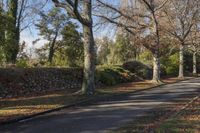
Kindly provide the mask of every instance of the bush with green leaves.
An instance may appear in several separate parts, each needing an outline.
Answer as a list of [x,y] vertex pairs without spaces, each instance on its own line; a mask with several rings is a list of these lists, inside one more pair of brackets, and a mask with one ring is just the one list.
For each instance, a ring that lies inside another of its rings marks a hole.
[[139,80],[139,78],[135,75],[129,71],[119,66],[99,66],[101,67],[97,67],[96,77],[96,81],[99,82],[100,82],[105,85],[115,85],[121,83],[129,82],[130,81]]
[[144,64],[152,64],[153,60],[153,57],[151,52],[146,50],[147,51],[142,51],[144,52],[140,53],[139,58],[140,62],[142,62]]
[[127,62],[123,64],[123,68],[130,71],[130,72],[134,73],[138,76],[144,79],[151,79],[152,77],[152,70],[151,66],[146,65],[141,62],[137,61],[131,61]]
[[16,67],[23,68],[28,68],[29,66],[28,61],[24,59],[21,59],[16,62]]
[[177,53],[175,54],[174,54],[168,57],[165,57],[161,58],[161,62],[163,69],[165,69],[167,75],[172,76],[177,76],[178,75],[179,67],[179,54]]

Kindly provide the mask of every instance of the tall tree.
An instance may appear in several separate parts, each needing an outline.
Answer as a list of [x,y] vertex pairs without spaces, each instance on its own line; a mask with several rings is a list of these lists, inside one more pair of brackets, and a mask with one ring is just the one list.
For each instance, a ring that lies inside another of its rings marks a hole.
[[92,9],[92,0],[86,0],[82,1],[78,0],[71,1],[73,0],[65,0],[67,1],[63,3],[58,0],[52,0],[55,4],[56,6],[65,8],[68,12],[71,15],[81,23],[83,28],[84,47],[84,75],[82,87],[82,92],[89,95],[94,93],[95,85],[95,79],[94,81],[95,73],[95,65],[96,59],[95,44],[93,34],[93,28]]
[[170,3],[165,7],[164,11],[167,19],[166,20],[168,24],[169,25],[165,27],[165,29],[168,33],[179,41],[179,73],[178,77],[180,78],[184,78],[184,48],[186,44],[186,40],[191,31],[192,28],[194,24],[195,21],[196,23],[197,16],[199,13],[199,0],[183,0],[179,1],[175,0],[170,0]]
[[123,63],[128,61],[133,60],[136,58],[136,47],[132,40],[131,42],[132,37],[131,34],[130,34],[126,31],[118,31],[114,44],[111,43],[110,48],[110,52],[108,58],[109,63],[112,64],[123,64]]
[[17,29],[16,25],[17,21],[18,3],[18,0],[9,0],[9,8],[7,14],[7,20],[6,37],[6,44],[5,48],[6,54],[5,52],[6,57],[6,61],[10,63],[15,63],[16,61],[18,50],[19,48],[17,42],[18,37],[17,36]]
[[192,52],[193,56],[193,75],[196,75],[197,73],[197,55],[200,51],[200,35],[199,30],[200,30],[198,26],[198,23],[196,23],[193,27],[190,34],[189,35],[187,40],[187,44],[189,44],[188,46],[190,51]]
[[62,35],[62,40],[60,40],[55,52],[55,60],[56,60],[62,64],[71,67],[83,66],[83,47],[82,34],[77,30],[78,28],[78,26],[72,23],[68,23],[63,29],[61,33]]
[[2,64],[4,61],[4,51],[3,53],[4,49],[3,48],[5,44],[5,22],[6,18],[5,20],[6,15],[5,17],[5,12],[3,8],[3,2],[0,2],[0,60]]
[[[159,10],[166,4],[168,0],[165,0],[161,2],[157,0],[158,1],[154,0],[141,0],[142,4],[143,2],[145,6],[151,15],[150,16],[151,19],[149,20],[152,20],[152,32],[153,33],[149,32],[156,37],[154,37],[155,39],[155,43],[154,48],[149,48],[151,50],[153,57],[153,77],[152,81],[156,83],[159,83],[160,81],[160,28],[161,30],[159,23]],[[147,44],[146,46],[147,48],[149,47],[148,45],[150,44]]]
[[1,48],[3,44],[4,46],[5,41],[4,43],[5,39],[5,25],[4,27],[5,23],[5,13],[3,8],[3,4],[4,3],[0,2],[0,46]]
[[45,2],[43,1],[36,0],[33,2],[34,1],[24,0],[2,0],[3,2],[6,6],[5,6],[7,14],[6,17],[6,36],[5,41],[6,41],[4,49],[5,54],[7,62],[10,63],[16,63],[17,58],[19,51],[20,40],[20,36],[21,32],[30,27],[31,24],[33,24],[34,17],[36,18],[35,16],[37,12],[37,9],[42,8],[45,4]]
[[[105,13],[103,15],[98,13],[96,16],[100,17],[109,22],[128,31],[130,33],[136,38],[139,38],[139,40],[145,40],[139,44],[141,44],[145,47],[152,53],[153,57],[153,77],[152,82],[156,83],[160,83],[160,56],[159,54],[160,50],[159,51],[160,45],[160,34],[161,26],[159,22],[159,19],[161,19],[161,9],[164,7],[168,0],[137,0],[133,1],[129,0],[122,1],[121,4],[124,6],[117,7],[110,4],[102,0],[97,0],[100,5],[102,5],[98,7],[104,7],[104,11]],[[105,11],[105,7],[107,10]],[[109,9],[110,12],[108,12]]]
[[36,26],[39,30],[40,31],[40,35],[44,37],[43,38],[49,41],[49,51],[48,60],[51,65],[52,63],[55,51],[55,45],[58,38],[61,34],[61,32],[65,25],[69,22],[69,18],[64,14],[63,14],[59,8],[54,8],[47,13],[40,12],[40,18],[39,23],[36,24]]

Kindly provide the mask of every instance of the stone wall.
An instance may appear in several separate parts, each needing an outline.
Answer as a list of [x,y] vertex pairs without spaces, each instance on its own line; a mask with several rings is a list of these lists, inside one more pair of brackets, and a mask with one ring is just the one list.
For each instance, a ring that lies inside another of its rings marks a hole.
[[[81,89],[83,73],[83,70],[80,68],[4,68],[6,69],[0,68],[0,98],[8,98],[26,96],[30,96],[39,94],[43,94],[47,92],[58,90],[65,90],[70,92],[75,92]],[[105,86],[109,86],[127,82],[140,80],[140,78],[136,75],[125,69],[119,66],[106,66],[108,67],[100,66],[102,67],[97,67],[95,79],[97,89],[98,88]]]
[[44,92],[48,91],[61,90],[65,89],[70,91],[74,90],[75,91],[79,89],[80,89],[82,82],[82,78],[83,74],[82,69],[76,68],[68,68],[64,69],[56,68],[15,68],[3,69],[4,68],[0,69],[0,97],[2,98],[9,97],[7,98],[26,95],[30,95],[31,94]]

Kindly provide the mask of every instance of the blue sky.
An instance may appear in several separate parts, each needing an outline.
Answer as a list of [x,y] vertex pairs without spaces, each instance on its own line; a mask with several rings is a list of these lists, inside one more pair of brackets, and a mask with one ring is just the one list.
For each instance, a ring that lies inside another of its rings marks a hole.
[[[37,29],[36,29],[34,25],[31,26],[31,27],[25,30],[21,33],[21,42],[24,41],[28,44],[28,48],[35,47],[37,47],[37,48],[42,46],[48,41],[43,39],[42,39],[43,38],[38,35],[39,34]],[[115,29],[109,29],[109,28],[105,26],[103,29],[104,30],[94,30],[94,36],[97,37],[108,36],[112,38],[114,37],[114,35]],[[54,5],[51,1],[52,0],[48,0],[50,1],[48,2],[43,9],[43,11],[47,11],[53,7]],[[118,5],[120,0],[104,0],[107,1],[110,3]],[[34,46],[32,44],[33,41],[39,38],[40,38],[41,40]],[[36,21],[37,23],[38,17],[36,17]],[[114,34],[111,34],[112,33]]]
[[[28,45],[29,49],[31,47],[33,47],[32,44],[33,41],[39,38],[40,38],[42,37],[38,36],[39,32],[38,31],[35,27],[33,23],[29,28],[25,29],[22,33],[21,31],[21,38],[20,36],[21,41],[20,39],[21,42],[25,41]],[[44,11],[48,11],[53,5],[53,3],[49,0],[48,5],[47,3],[43,9]],[[46,40],[42,40],[38,42],[34,47],[40,47],[46,42],[47,42]],[[37,23],[37,20],[40,18],[37,16],[33,16],[35,17],[34,19],[34,23]],[[39,1],[34,1],[37,2]]]

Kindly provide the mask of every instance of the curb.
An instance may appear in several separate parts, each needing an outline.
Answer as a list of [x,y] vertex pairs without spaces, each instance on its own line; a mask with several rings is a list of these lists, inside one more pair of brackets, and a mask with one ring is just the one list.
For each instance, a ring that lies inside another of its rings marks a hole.
[[68,105],[66,105],[53,109],[52,109],[38,113],[26,116],[20,117],[6,121],[2,122],[0,122],[0,126],[11,124],[19,122],[23,122],[34,118],[38,116],[44,115],[50,113],[62,110],[62,109],[66,109],[71,107],[80,106],[92,105],[92,104],[102,101],[108,101],[114,99],[112,98],[116,98],[120,96],[127,96],[131,94],[133,94],[144,91],[149,90],[166,85],[178,83],[180,82],[189,80],[199,78],[197,77],[192,77],[192,78],[180,80],[173,83],[166,83],[158,85],[148,88],[138,90],[131,92],[127,92],[118,94],[108,95],[110,94],[104,95],[93,97],[92,97],[85,99],[81,100],[83,101],[73,103]]

